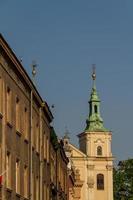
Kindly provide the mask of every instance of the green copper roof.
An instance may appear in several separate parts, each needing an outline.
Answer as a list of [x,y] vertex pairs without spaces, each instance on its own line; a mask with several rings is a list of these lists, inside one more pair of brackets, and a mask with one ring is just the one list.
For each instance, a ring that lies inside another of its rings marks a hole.
[[100,100],[98,96],[96,88],[95,83],[94,83],[91,94],[90,101],[93,101],[100,102]]
[[103,131],[101,132],[105,131],[106,133],[107,129],[104,127],[103,120],[100,115],[100,100],[98,96],[95,83],[96,75],[94,71],[93,72],[92,76],[93,80],[93,85],[91,94],[89,103],[90,107],[89,115],[86,121],[86,126],[85,131],[94,132]]

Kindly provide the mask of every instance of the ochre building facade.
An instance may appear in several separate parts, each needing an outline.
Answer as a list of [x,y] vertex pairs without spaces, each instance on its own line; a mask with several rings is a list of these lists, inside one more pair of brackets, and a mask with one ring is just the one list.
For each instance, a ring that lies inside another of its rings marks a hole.
[[50,144],[50,124],[53,118],[52,114],[46,102],[42,100],[37,90],[19,61],[9,46],[0,34],[0,173],[2,176],[2,182],[0,188],[0,198],[3,200],[45,200],[50,200]]
[[68,162],[68,159],[66,155],[64,150],[64,146],[63,141],[58,139],[53,127],[51,127],[51,132],[50,155],[51,159],[50,166],[51,170],[50,173],[50,177],[51,189],[50,196],[51,200],[68,200],[68,184],[67,180],[68,176],[67,166]]
[[[65,153],[63,141],[58,139],[53,127],[51,125],[53,118],[52,114],[47,103],[42,99],[35,86],[24,69],[21,62],[19,61],[14,53],[1,34],[0,35],[0,177],[2,177],[0,185],[0,199],[3,200],[69,200],[69,184],[68,163],[69,161]],[[78,178],[74,178],[71,186],[71,190],[77,183]],[[73,173],[74,177],[78,177],[78,174]],[[75,198],[72,200],[77,200],[80,198]],[[80,192],[77,191],[76,194]]]

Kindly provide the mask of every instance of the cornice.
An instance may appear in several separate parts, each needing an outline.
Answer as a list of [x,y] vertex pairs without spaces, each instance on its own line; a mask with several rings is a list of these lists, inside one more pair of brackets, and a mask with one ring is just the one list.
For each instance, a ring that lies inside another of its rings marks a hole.
[[27,85],[27,87],[29,87],[33,92],[33,93],[40,105],[44,102],[44,103],[43,107],[45,112],[46,112],[48,117],[51,122],[53,118],[53,117],[49,107],[47,103],[43,101],[43,100],[40,95],[35,86],[28,75],[26,71],[23,67],[19,60],[18,59],[15,54],[10,47],[3,37],[1,33],[0,34],[0,44],[3,50],[9,59],[14,65],[16,69],[23,79]]
[[91,135],[103,135],[108,136],[106,135],[111,136],[112,136],[112,132],[110,131],[85,131],[77,135],[78,138],[80,138],[84,136]]

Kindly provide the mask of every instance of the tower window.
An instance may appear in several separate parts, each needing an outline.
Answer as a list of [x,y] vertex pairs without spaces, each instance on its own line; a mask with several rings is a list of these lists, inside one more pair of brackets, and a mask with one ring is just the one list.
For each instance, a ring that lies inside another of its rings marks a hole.
[[94,108],[94,112],[97,113],[98,112],[97,105],[95,105]]
[[102,148],[103,147],[99,146],[97,148],[97,154],[98,156],[102,156]]
[[102,174],[97,174],[97,190],[104,190],[104,175]]

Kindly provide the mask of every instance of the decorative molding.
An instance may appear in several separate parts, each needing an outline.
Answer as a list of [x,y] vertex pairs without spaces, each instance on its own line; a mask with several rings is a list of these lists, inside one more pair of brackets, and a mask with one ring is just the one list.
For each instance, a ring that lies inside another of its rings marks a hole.
[[8,120],[7,123],[8,127],[13,128],[13,126]]
[[10,193],[12,193],[13,190],[11,188],[7,187],[6,190]]
[[87,164],[87,169],[92,170],[94,170],[95,165],[91,165]]
[[2,120],[3,116],[3,115],[0,111],[0,117]]
[[99,138],[93,142],[96,143],[100,143],[98,142],[105,143],[101,138],[100,138]]
[[88,177],[88,179],[87,184],[89,188],[94,188],[94,179],[92,177]]
[[27,144],[29,144],[29,142],[28,138],[24,138],[24,142]]
[[111,171],[113,168],[113,166],[111,165],[106,165],[107,170]]
[[80,189],[83,185],[83,181],[79,181],[75,183],[74,186],[75,187],[80,187]]
[[22,135],[20,131],[16,130],[16,133],[20,138],[21,136]]

